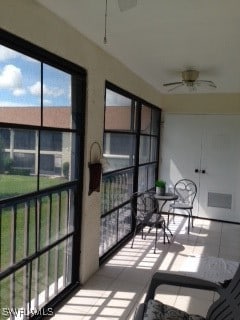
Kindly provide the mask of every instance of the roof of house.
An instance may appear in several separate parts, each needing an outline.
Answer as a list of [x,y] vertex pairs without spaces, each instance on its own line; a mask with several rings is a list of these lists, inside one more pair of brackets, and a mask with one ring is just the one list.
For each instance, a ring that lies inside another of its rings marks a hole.
[[[0,122],[9,123],[23,124],[30,125],[41,125],[41,107],[33,107],[0,107]],[[71,128],[71,107],[43,107],[43,126],[55,127],[62,128]]]

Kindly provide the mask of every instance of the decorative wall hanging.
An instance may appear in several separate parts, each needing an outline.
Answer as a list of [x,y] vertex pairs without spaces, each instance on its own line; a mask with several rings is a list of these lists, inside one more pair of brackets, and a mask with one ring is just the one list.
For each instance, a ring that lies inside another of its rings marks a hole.
[[[95,142],[92,143],[90,149],[90,161],[88,165],[89,167],[90,178],[89,183],[89,190],[88,195],[91,195],[93,191],[100,192],[101,177],[102,171],[102,165],[101,161],[102,157],[102,152],[101,147],[99,143],[95,141]],[[93,161],[93,147],[96,146],[97,148],[98,153],[95,161]]]

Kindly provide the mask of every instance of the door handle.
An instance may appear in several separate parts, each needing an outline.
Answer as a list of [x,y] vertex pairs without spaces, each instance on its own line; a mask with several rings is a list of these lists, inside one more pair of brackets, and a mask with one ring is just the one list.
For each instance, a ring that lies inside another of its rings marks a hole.
[[201,170],[200,170],[196,168],[194,171],[196,172],[194,173],[200,173],[205,174],[206,172],[206,170],[205,169]]

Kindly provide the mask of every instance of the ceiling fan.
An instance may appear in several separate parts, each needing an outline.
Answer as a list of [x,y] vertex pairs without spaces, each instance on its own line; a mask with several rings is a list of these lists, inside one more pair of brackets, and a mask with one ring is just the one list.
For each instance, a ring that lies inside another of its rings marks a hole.
[[167,91],[172,91],[180,87],[184,86],[188,87],[191,91],[195,91],[197,89],[197,85],[198,86],[206,85],[212,88],[216,88],[216,86],[214,82],[209,80],[198,80],[199,75],[199,71],[192,69],[188,69],[184,71],[182,71],[182,81],[167,83],[165,83],[162,85],[166,87],[171,86],[169,87],[174,86]]

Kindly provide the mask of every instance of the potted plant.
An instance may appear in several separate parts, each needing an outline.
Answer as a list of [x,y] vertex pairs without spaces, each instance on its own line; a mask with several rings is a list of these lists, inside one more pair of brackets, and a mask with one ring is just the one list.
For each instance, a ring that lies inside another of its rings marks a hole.
[[156,192],[156,193],[160,195],[164,195],[166,190],[166,182],[162,180],[158,180],[155,182]]

